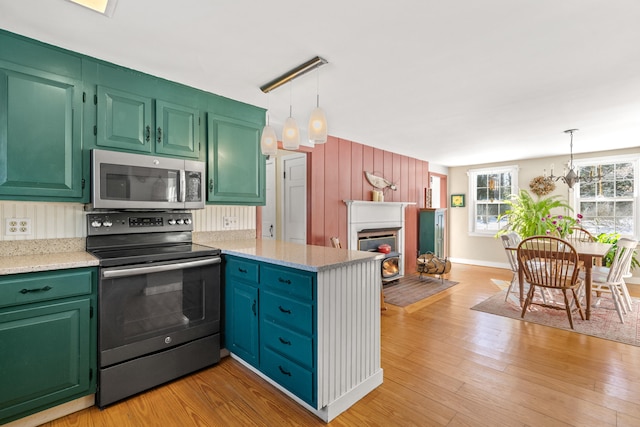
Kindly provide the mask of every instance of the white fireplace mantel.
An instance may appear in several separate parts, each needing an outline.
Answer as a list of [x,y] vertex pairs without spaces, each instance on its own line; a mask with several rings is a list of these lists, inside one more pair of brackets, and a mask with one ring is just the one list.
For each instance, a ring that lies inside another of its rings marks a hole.
[[[405,246],[405,235],[404,231],[405,217],[405,208],[410,205],[415,205],[415,202],[379,202],[356,200],[343,200],[347,207],[347,237],[348,249],[357,250],[358,246],[358,232],[365,229],[386,228],[399,227],[397,234],[397,241],[399,252],[403,253]],[[400,270],[400,274],[404,275],[404,265],[403,258],[401,255]]]

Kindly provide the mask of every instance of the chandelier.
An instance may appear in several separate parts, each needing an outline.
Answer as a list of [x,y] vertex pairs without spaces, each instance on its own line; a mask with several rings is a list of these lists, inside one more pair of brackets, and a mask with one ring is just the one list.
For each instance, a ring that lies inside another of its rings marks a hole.
[[579,176],[574,169],[573,160],[573,154],[572,150],[573,146],[573,133],[579,130],[577,129],[570,129],[563,132],[570,134],[570,153],[569,170],[567,173],[566,167],[563,171],[563,176],[553,176],[553,165],[551,165],[551,174],[547,177],[545,172],[545,179],[552,181],[563,181],[571,190],[575,184],[581,182],[591,182],[596,180],[600,180],[604,177],[599,173],[595,176],[591,170],[588,176]]

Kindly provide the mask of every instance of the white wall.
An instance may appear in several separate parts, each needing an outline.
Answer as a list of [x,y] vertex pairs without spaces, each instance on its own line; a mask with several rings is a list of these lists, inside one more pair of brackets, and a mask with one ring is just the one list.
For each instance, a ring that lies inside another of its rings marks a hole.
[[[65,238],[86,238],[86,225],[84,205],[76,203],[55,203],[33,202],[0,201],[0,241],[27,240]],[[194,216],[194,231],[223,231],[256,229],[256,208],[251,206],[206,206],[205,209],[192,211]],[[31,218],[32,230],[31,235],[24,235],[14,236],[6,234],[6,220],[12,218]],[[237,217],[237,225],[232,229],[223,228],[223,216]]]
[[[463,208],[448,208],[449,222],[449,254],[453,261],[471,264],[509,268],[504,250],[499,240],[494,237],[469,236],[469,203]],[[530,191],[529,184],[532,178],[543,174],[545,168],[549,174],[549,168],[552,162],[555,166],[555,174],[560,174],[569,157],[568,153],[563,156],[524,160],[449,168],[448,180],[449,188],[449,194],[466,194],[469,201],[469,192],[467,171],[472,169],[499,166],[515,165],[519,166],[519,188]],[[574,153],[574,159],[578,159],[629,154],[637,154],[638,149],[627,149],[577,155]],[[569,200],[569,191],[567,185],[561,182],[556,182],[556,189],[551,195],[558,194]],[[634,279],[640,275],[640,271],[636,270],[634,274]]]

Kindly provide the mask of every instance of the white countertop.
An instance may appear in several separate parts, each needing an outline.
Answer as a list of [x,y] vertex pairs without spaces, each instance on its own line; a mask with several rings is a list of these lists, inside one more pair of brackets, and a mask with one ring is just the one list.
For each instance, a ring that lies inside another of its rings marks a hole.
[[5,275],[54,270],[98,266],[99,262],[97,258],[84,251],[79,251],[75,252],[68,252],[25,255],[6,256],[0,257],[0,275]]
[[314,272],[336,268],[351,264],[383,258],[383,254],[376,252],[369,252],[340,249],[329,247],[300,244],[275,240],[251,239],[247,240],[211,241],[199,241],[198,244],[219,248],[226,254],[247,258]]
[[[203,245],[222,249],[223,253],[313,272],[322,271],[371,260],[384,258],[382,253],[358,251],[321,246],[306,245],[274,240],[268,240],[247,239],[245,240],[205,240],[194,242]],[[36,254],[19,254],[13,255],[6,253],[0,257],[0,275],[5,275],[52,270],[99,266],[99,260],[86,251],[72,250],[74,251]]]

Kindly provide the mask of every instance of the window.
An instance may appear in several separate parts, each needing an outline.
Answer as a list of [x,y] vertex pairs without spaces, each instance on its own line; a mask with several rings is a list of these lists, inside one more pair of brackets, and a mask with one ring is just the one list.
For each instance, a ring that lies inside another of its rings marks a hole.
[[469,170],[469,181],[470,195],[469,199],[470,215],[470,234],[493,235],[507,223],[505,218],[498,224],[498,217],[511,207],[504,202],[513,194],[517,193],[518,171],[517,166]]
[[636,156],[595,159],[588,159],[575,162],[581,180],[590,176],[602,175],[603,179],[590,182],[581,182],[574,187],[574,212],[583,214],[582,226],[596,236],[601,233],[608,233],[615,232],[625,235],[635,236],[638,231],[638,206],[637,197],[639,162],[640,157]]

